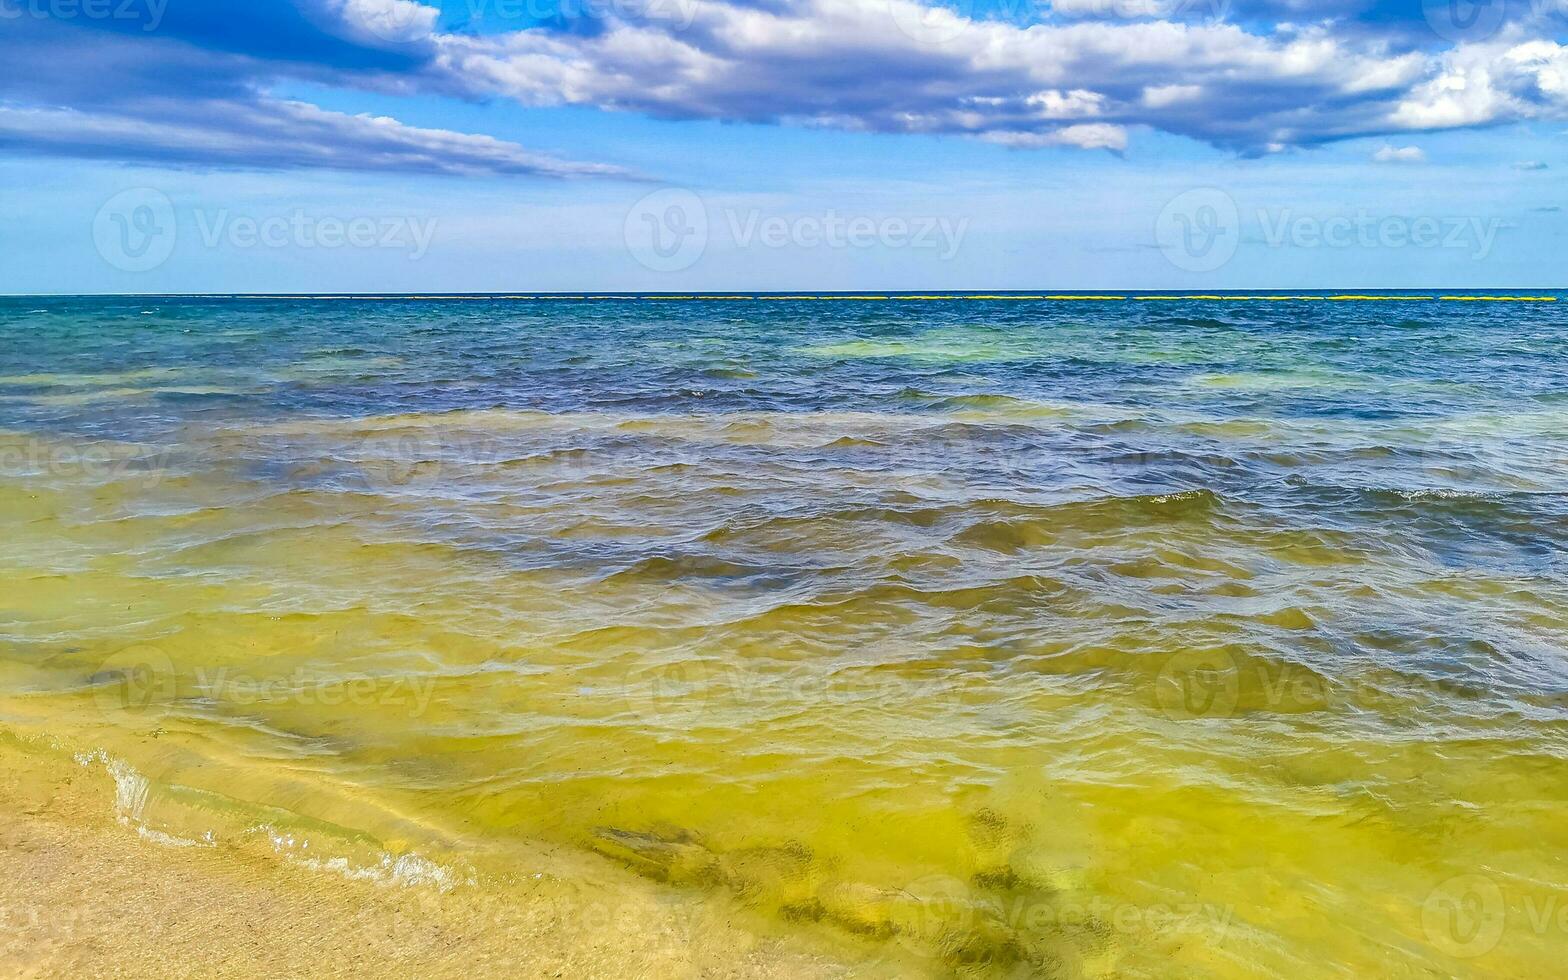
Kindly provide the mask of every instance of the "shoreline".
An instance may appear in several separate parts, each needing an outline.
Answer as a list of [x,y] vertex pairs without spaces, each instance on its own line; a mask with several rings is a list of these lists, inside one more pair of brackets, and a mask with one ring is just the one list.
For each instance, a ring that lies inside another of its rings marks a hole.
[[24,977],[125,976],[253,977],[288,975],[472,976],[475,970],[531,977],[609,976],[834,977],[849,975],[848,966],[747,933],[686,896],[663,894],[648,886],[608,910],[587,890],[545,881],[500,888],[463,885],[445,891],[428,883],[395,884],[359,879],[225,844],[207,846],[158,842],[123,820],[115,821],[116,786],[106,773],[24,748],[7,739],[0,747],[0,849],[7,872],[0,880],[0,974]]

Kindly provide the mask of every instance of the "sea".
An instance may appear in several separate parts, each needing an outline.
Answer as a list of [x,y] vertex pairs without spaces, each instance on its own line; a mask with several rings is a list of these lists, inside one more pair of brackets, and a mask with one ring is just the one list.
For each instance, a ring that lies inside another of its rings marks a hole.
[[816,950],[863,976],[1074,977],[1553,976],[1568,948],[1568,552],[1568,305],[1563,294],[1417,291],[1400,293],[826,294],[0,298],[0,738],[19,751],[55,753],[117,788],[113,819],[165,847],[248,847],[261,858],[442,896],[572,894],[609,911],[574,930],[582,943],[616,927],[619,895],[662,896],[671,911],[702,908],[765,942]]

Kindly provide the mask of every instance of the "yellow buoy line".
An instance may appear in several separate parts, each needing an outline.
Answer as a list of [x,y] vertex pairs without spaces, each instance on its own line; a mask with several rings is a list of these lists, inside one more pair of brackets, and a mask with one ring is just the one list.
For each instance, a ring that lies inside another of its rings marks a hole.
[[1552,295],[1498,295],[1476,296],[1452,295],[1304,294],[1272,295],[1177,294],[1163,295],[1061,294],[898,294],[876,295],[848,294],[754,294],[742,295],[612,294],[578,295],[540,294],[529,298],[543,300],[606,300],[768,301],[950,302],[961,301],[1113,302],[1179,302],[1183,301],[1236,302],[1556,302],[1559,297]]
[[539,293],[535,294],[382,294],[370,295],[236,294],[221,296],[192,295],[168,298],[392,302],[399,301],[642,301],[829,301],[896,302],[1022,301],[1053,302],[1372,302],[1557,303],[1557,295],[1391,295],[1369,294],[1277,294],[1233,295],[1208,293],[1131,295],[1109,294],[844,294],[697,294]]

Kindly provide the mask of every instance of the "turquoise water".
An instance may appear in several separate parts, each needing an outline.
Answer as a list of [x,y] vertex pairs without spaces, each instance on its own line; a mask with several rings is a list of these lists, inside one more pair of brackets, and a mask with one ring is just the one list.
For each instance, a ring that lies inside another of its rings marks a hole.
[[1560,895],[1568,742],[1568,305],[1458,301],[1246,299],[390,299],[0,298],[0,571],[0,725],[120,762],[153,788],[136,820],[187,839],[282,828],[352,862],[412,852],[465,889],[504,889],[521,849],[544,843],[580,855],[591,887],[613,892],[621,875],[735,907],[761,935],[827,944],[872,972],[984,975],[1339,975],[1400,969],[1434,975],[1549,975],[1568,946],[1552,907]]

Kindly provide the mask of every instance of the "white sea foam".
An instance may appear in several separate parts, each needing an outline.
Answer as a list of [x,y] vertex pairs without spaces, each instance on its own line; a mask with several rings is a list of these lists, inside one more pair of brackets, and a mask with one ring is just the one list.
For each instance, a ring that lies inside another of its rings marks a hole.
[[355,864],[344,856],[316,857],[308,854],[311,844],[309,839],[281,832],[264,824],[256,829],[266,833],[276,852],[288,861],[313,870],[331,872],[352,880],[369,881],[382,886],[430,886],[443,893],[449,892],[460,885],[475,883],[472,874],[465,874],[413,853],[400,855],[382,853],[375,864]]
[[77,752],[72,758],[80,765],[90,768],[95,764],[102,764],[115,783],[116,789],[114,808],[117,821],[122,825],[134,830],[139,836],[158,844],[176,847],[216,847],[216,835],[209,829],[195,839],[168,833],[147,824],[146,813],[153,785],[149,779],[124,761],[110,757],[102,748],[88,752]]

